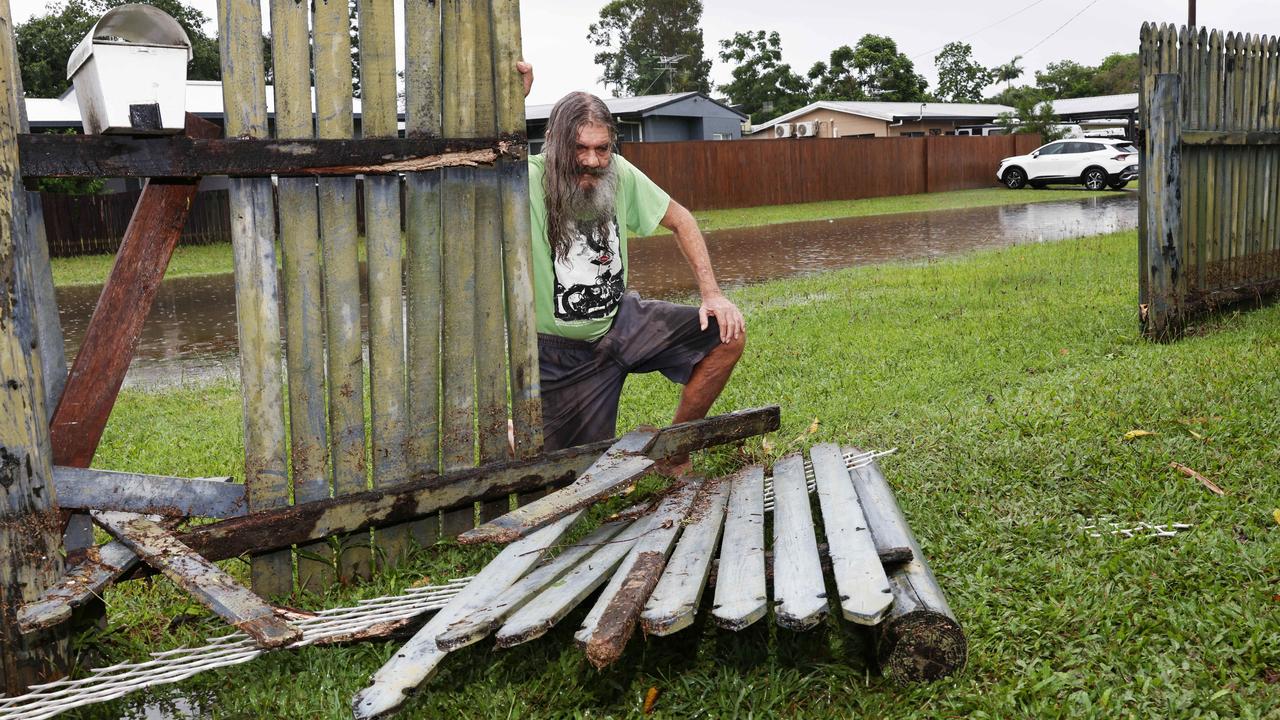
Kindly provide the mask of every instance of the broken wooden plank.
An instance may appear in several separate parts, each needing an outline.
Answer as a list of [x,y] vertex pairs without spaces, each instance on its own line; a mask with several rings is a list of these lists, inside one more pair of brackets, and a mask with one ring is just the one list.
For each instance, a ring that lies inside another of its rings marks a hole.
[[582,601],[603,584],[622,560],[627,556],[636,540],[648,530],[651,516],[633,521],[613,539],[600,547],[559,580],[530,600],[508,618],[495,635],[496,645],[501,648],[508,648],[541,637]]
[[398,708],[404,701],[406,696],[432,675],[447,652],[436,645],[436,637],[457,620],[493,601],[537,563],[543,553],[554,544],[582,513],[575,512],[509,545],[470,581],[464,589],[439,611],[373,676],[371,684],[355,696],[352,702],[353,715],[359,719],[380,717]]
[[691,479],[678,490],[665,497],[651,517],[646,531],[634,544],[575,636],[575,641],[584,648],[589,661],[599,670],[618,659],[631,636],[640,613],[662,573],[668,556],[702,482],[696,479]]
[[226,518],[244,516],[247,512],[244,485],[234,484],[231,477],[217,478],[184,478],[61,466],[54,466],[54,479],[59,505],[62,509],[105,510],[160,515],[168,517],[197,517]]
[[444,167],[492,164],[502,156],[523,161],[525,140],[521,135],[481,138],[459,138],[267,139],[255,138],[197,139],[181,136],[140,138],[115,135],[67,135],[42,133],[18,136],[23,178],[52,177],[92,177],[187,178],[217,175],[244,177],[396,174],[411,171],[427,171]]
[[967,658],[967,639],[896,501],[892,489],[875,462],[854,470],[852,478],[857,492],[865,507],[883,509],[883,513],[873,513],[868,519],[876,527],[881,523],[897,525],[913,551],[913,560],[890,570],[889,577],[895,601],[888,615],[875,631],[878,663],[886,676],[905,681],[933,680],[953,674],[963,667]]
[[23,633],[30,633],[57,625],[70,619],[74,610],[100,597],[107,586],[119,576],[137,566],[140,561],[137,555],[118,540],[101,546],[85,548],[85,557],[69,569],[56,584],[48,589],[35,600],[25,604],[17,612],[18,629]]
[[[763,466],[755,465],[743,469],[728,479],[731,486],[718,569],[718,579],[711,617],[718,626],[733,630],[741,630],[765,615],[767,608],[767,592],[765,576],[764,520],[763,501]],[[803,490],[803,474],[799,480]]]
[[478,641],[492,632],[499,626],[504,618],[517,610],[531,598],[577,566],[581,560],[593,554],[605,543],[613,539],[629,523],[608,523],[597,529],[582,540],[568,547],[553,559],[533,571],[509,588],[497,599],[454,623],[435,639],[441,650],[455,650]]
[[804,631],[816,626],[828,610],[821,560],[813,523],[810,498],[806,489],[803,456],[794,453],[778,461],[773,468],[773,485],[775,493],[773,560],[773,577],[775,617],[779,626],[795,631]]
[[[438,476],[431,475],[395,488],[386,488],[284,508],[278,508],[212,523],[178,536],[181,541],[209,560],[220,560],[252,552],[275,550],[335,535],[427,517],[439,510],[570,482],[618,440],[612,439],[550,453],[536,458],[495,464]],[[648,456],[655,460],[735,441],[777,430],[781,420],[778,406],[766,406],[660,428]],[[62,602],[77,605],[87,601],[137,563],[105,565],[86,559],[69,570],[59,584],[28,605]],[[138,573],[151,574],[144,567]]]
[[655,462],[643,454],[653,445],[657,435],[657,430],[636,430],[626,435],[616,443],[572,484],[556,492],[540,498],[458,536],[461,544],[476,544],[486,542],[506,543],[523,536],[563,516],[614,494],[648,471]]
[[272,607],[210,562],[193,552],[155,522],[140,515],[107,511],[92,512],[94,521],[197,600],[238,629],[242,630],[264,648],[282,647],[301,638],[301,632],[276,616]]
[[875,625],[885,616],[894,601],[883,566],[880,562],[872,535],[838,446],[834,444],[819,444],[810,449],[825,532],[842,613],[846,620],[865,625]]
[[642,627],[647,634],[663,636],[672,634],[692,624],[703,593],[722,528],[730,486],[728,479],[717,479],[704,484],[702,492],[695,501],[691,516],[692,522],[687,525],[665,570],[641,614]]

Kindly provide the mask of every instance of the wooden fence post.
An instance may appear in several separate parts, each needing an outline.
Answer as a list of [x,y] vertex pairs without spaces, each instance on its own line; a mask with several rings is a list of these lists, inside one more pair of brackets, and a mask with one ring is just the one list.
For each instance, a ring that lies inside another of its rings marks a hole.
[[20,124],[16,75],[16,56],[8,1],[0,0],[0,67],[8,69],[0,74],[0,601],[0,681],[6,694],[18,694],[31,684],[65,673],[69,661],[65,629],[23,635],[16,626],[16,612],[21,603],[31,600],[60,577],[63,567],[60,546],[62,525],[53,488],[48,427],[40,358],[31,346],[36,331],[29,305],[19,303],[14,290],[22,286],[17,275],[24,270],[16,255],[16,232],[26,232],[25,205],[15,203],[22,195],[18,170],[17,136]]
[[1146,309],[1143,315],[1143,332],[1150,338],[1164,340],[1181,331],[1181,299],[1176,295],[1182,272],[1182,259],[1179,253],[1181,233],[1181,121],[1180,100],[1181,78],[1176,74],[1159,74],[1143,79],[1150,87],[1147,165],[1144,169],[1143,192],[1146,196],[1145,209],[1146,231],[1141,240],[1145,245],[1147,262],[1142,269],[1148,291]]

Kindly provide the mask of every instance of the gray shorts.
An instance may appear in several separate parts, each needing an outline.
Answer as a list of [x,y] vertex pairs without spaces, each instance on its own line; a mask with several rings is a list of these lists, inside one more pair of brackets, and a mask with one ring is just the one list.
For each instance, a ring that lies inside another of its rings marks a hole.
[[610,331],[595,342],[539,334],[538,338],[545,449],[550,451],[615,437],[619,397],[627,374],[659,371],[669,379],[680,384],[687,383],[695,365],[720,344],[718,325],[714,317],[710,318],[706,331],[700,330],[698,307],[642,299],[630,291],[624,295]]

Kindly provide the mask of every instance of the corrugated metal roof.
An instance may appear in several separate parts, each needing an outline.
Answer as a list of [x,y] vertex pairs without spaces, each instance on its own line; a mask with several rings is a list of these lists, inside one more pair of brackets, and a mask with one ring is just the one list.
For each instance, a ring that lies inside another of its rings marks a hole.
[[1122,117],[1138,111],[1138,93],[1066,99],[1051,101],[1051,105],[1055,115],[1063,116],[1078,115],[1111,115]]
[[[26,103],[29,124],[33,127],[59,127],[80,125],[81,119],[74,88],[70,88],[57,99],[27,98]],[[204,117],[221,117],[223,113],[222,85],[220,81],[210,81],[188,80],[186,84],[186,108],[188,112]],[[274,86],[266,85],[267,110],[269,115],[274,115]],[[361,101],[356,97],[353,101],[353,112],[357,118],[361,112]],[[315,101],[313,88],[312,97],[313,111]]]
[[[74,89],[69,89],[57,99],[31,98],[26,99],[29,122],[33,127],[66,126],[75,126],[80,124],[80,116]],[[685,92],[669,94],[605,99],[606,104],[614,115],[643,114],[673,103],[693,97],[700,97],[736,113],[722,103],[697,92]],[[221,81],[204,81],[188,80],[187,85],[187,111],[206,117],[221,117],[224,112]],[[553,105],[527,105],[526,116],[528,120],[546,120]],[[267,110],[269,114],[274,114],[274,94],[272,86],[268,85],[266,89]],[[354,115],[359,118],[361,110],[360,99],[354,101]],[[315,102],[313,89],[312,97],[313,111]],[[745,115],[737,114],[745,119]]]
[[889,122],[905,119],[971,119],[975,121],[987,120],[1006,112],[1015,112],[1014,108],[1001,104],[956,103],[880,102],[874,101],[819,101],[752,128],[752,134],[766,130],[781,122],[787,122],[795,118],[819,109],[873,118]]
[[[746,116],[721,103],[698,92],[691,91],[680,93],[638,96],[625,98],[602,98],[611,113],[616,116],[625,115],[641,115],[691,97],[701,97],[734,113],[745,119]],[[554,104],[527,105],[526,112],[526,120],[547,120]]]

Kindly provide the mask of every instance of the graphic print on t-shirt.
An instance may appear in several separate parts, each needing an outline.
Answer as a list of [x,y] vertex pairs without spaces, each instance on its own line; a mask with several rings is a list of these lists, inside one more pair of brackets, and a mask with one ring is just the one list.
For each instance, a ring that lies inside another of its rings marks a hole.
[[624,263],[619,251],[619,235],[616,218],[606,223],[575,223],[571,232],[572,238],[568,252],[564,259],[553,258],[555,278],[554,305],[556,318],[561,321],[574,321],[595,319],[609,316],[618,305],[625,290]]

